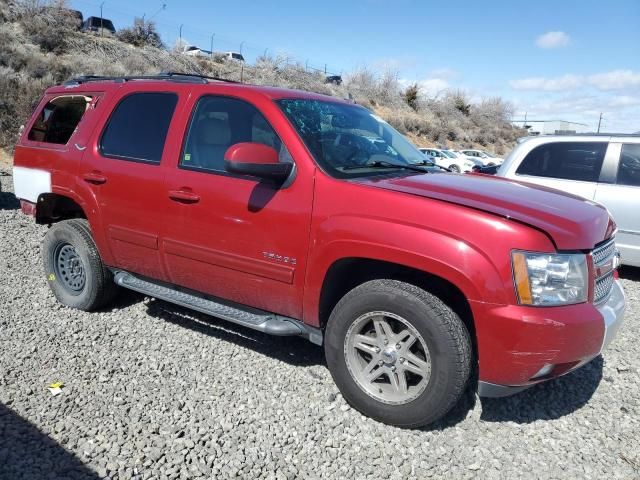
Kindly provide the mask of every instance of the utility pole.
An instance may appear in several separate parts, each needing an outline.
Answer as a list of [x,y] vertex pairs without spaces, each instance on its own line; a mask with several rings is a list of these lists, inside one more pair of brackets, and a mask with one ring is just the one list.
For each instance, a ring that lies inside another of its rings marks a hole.
[[240,53],[242,55],[243,46],[245,42],[243,40],[240,44],[239,54]]
[[600,115],[598,125],[597,133],[600,133],[601,123],[603,115],[603,113],[600,113]]
[[526,128],[527,117],[527,113],[529,112],[525,112],[523,127],[524,128]]
[[100,36],[103,36],[103,8],[105,1],[103,1],[100,5]]
[[210,39],[210,57],[213,61],[213,41],[215,34],[216,33],[212,33]]
[[182,34],[183,24],[181,24],[179,28],[179,35],[178,48],[184,51],[183,45],[182,42]]

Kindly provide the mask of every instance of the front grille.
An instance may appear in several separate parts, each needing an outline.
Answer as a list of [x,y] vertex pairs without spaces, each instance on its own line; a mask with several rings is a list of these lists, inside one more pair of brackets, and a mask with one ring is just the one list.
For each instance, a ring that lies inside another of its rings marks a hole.
[[[615,238],[613,238],[594,248],[592,255],[595,270],[597,273],[599,267],[605,266],[611,262],[611,265],[615,265],[613,261],[616,254]],[[614,283],[614,277],[615,269],[611,269],[594,280],[594,304],[600,304],[607,300],[612,290]]]
[[595,265],[601,265],[605,263],[615,255],[616,250],[615,239],[613,238],[608,241],[600,245],[593,250],[593,260]]

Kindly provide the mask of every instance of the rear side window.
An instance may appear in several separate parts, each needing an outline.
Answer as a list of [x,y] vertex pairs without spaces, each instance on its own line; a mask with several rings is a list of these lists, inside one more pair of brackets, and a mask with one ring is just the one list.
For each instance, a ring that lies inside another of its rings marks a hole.
[[640,144],[627,144],[623,145],[618,169],[617,180],[617,184],[640,187]]
[[101,154],[107,157],[158,164],[160,163],[169,127],[178,99],[177,95],[172,93],[137,93],[125,97],[117,106],[113,112],[103,133],[100,144]]
[[39,114],[29,132],[27,140],[47,143],[63,145],[67,144],[83,116],[92,99],[91,97],[77,95],[75,96],[63,96],[57,97],[48,102]]
[[598,182],[607,146],[607,142],[557,142],[539,146],[533,149],[524,159],[518,168],[515,174],[592,182]]

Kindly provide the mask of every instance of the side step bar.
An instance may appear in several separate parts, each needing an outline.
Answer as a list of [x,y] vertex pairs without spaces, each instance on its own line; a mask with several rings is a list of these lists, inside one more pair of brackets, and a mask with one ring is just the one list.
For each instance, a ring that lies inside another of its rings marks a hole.
[[322,345],[323,335],[321,330],[307,325],[297,320],[268,312],[228,303],[222,303],[197,295],[139,278],[127,272],[119,270],[114,270],[114,282],[120,286],[163,300],[170,302],[249,328],[273,335],[280,336],[301,336],[318,345]]

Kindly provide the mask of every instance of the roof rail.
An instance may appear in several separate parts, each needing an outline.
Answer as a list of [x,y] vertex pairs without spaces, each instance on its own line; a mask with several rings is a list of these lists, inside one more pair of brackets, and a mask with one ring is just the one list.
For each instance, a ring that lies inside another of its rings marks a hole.
[[86,75],[73,78],[64,82],[64,86],[78,85],[91,82],[110,81],[121,83],[133,80],[160,80],[184,83],[195,83],[206,84],[210,80],[231,83],[238,83],[240,82],[213,76],[207,76],[203,75],[178,72],[162,72],[156,75],[124,76],[108,76]]

